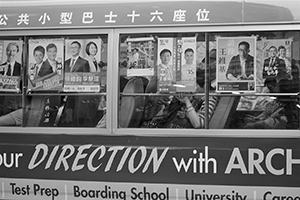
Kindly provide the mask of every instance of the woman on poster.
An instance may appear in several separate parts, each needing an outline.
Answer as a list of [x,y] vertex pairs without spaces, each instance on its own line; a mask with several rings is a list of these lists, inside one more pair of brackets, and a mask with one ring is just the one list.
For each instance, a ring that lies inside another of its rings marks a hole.
[[92,41],[90,42],[86,45],[86,54],[89,55],[85,58],[88,60],[90,69],[90,72],[100,72],[100,69],[99,62],[96,58],[96,56],[98,52],[98,48],[95,42]]

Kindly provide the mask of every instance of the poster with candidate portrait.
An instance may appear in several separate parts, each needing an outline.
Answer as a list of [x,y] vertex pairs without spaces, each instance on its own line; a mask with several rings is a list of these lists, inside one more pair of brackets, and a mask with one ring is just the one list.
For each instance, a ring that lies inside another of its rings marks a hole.
[[102,52],[101,44],[102,42],[100,38],[93,39],[69,39],[65,40],[65,45],[66,49],[64,67],[65,65],[65,71],[64,86],[63,90],[66,92],[99,92],[101,88],[100,86],[101,80],[100,74],[101,68],[101,50]]
[[197,44],[196,41],[196,37],[184,37],[180,38],[177,38],[176,49],[177,54],[176,73],[176,84],[180,87],[176,87],[176,91],[179,92],[195,92],[196,90],[196,48]]
[[[286,39],[273,39],[261,38],[257,43],[257,70],[256,77],[257,75],[256,84],[256,93],[262,93],[271,92],[267,88],[264,83],[267,78],[263,76],[271,76],[275,77],[280,74],[279,71],[283,68],[286,72],[282,73],[288,78],[291,74],[291,60],[292,44],[293,40],[292,38]],[[238,105],[237,110],[256,110],[260,111],[264,109],[266,104],[274,99],[264,96],[242,96]],[[284,60],[285,67],[280,68],[278,63],[277,67],[275,60],[273,65],[270,59],[272,57],[277,57]]]
[[256,92],[256,69],[256,37],[252,36],[250,37],[217,37],[217,60],[216,83],[216,92]]
[[28,91],[61,91],[63,87],[63,79],[64,65],[63,61],[64,57],[64,38],[54,38],[52,39],[29,39],[28,43],[29,43],[28,57],[29,63],[27,70],[28,84]]
[[[288,79],[291,74],[291,60],[292,44],[293,40],[292,38],[286,39],[271,39],[263,38],[257,42],[257,77],[257,85],[260,86],[264,86],[264,82],[266,78],[271,76],[276,77],[281,75],[285,76],[286,74]],[[274,63],[270,62],[272,57],[276,57],[280,59],[284,60],[285,69],[284,67],[285,73],[281,73],[282,68],[280,68],[280,66],[278,62],[274,61]],[[277,62],[277,67],[276,65]]]
[[0,40],[0,92],[20,92],[20,82],[22,74],[22,59],[23,45],[23,41],[21,40]]
[[153,37],[144,37],[142,38],[127,38],[125,42],[126,44],[126,56],[121,63],[123,67],[127,68],[127,76],[142,76],[147,77],[152,76],[154,75],[154,71],[155,47],[155,38]]
[[176,38],[157,38],[158,45],[157,46],[157,70],[158,87],[158,91],[163,92],[176,92],[176,64],[177,60],[176,53]]

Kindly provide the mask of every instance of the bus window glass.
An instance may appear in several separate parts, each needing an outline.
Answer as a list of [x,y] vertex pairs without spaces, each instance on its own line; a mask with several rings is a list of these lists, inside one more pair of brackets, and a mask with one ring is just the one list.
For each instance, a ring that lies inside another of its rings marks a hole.
[[219,103],[214,116],[210,122],[209,128],[214,129],[299,129],[299,96],[297,95],[299,91],[299,43],[300,39],[298,31],[275,32],[222,33],[212,33],[210,39],[210,43],[215,43],[217,47],[216,84],[216,95],[219,95]]
[[[21,107],[21,97],[18,106],[6,97],[1,97],[2,115],[1,119],[6,122],[0,124],[4,126],[13,125],[19,126],[23,124],[29,127],[102,127],[97,124],[105,114],[106,110],[106,79],[107,57],[107,35],[86,35],[82,36],[48,36],[30,37],[24,42],[29,52],[25,55],[26,61],[23,83],[27,90],[24,101],[25,107]],[[14,120],[9,121],[12,117]]]
[[[119,57],[120,86],[119,117],[119,127],[124,128],[205,128],[205,101],[209,101],[212,106],[210,118],[218,102],[218,97],[213,97],[206,100],[204,95],[205,89],[205,40],[204,33],[172,33],[158,34],[153,33],[149,34],[137,34],[121,35],[121,39]],[[211,58],[211,68],[214,69],[215,65],[215,49],[210,52]],[[211,91],[214,91],[214,81],[211,81],[209,87]],[[215,80],[215,73],[211,73],[211,79]]]

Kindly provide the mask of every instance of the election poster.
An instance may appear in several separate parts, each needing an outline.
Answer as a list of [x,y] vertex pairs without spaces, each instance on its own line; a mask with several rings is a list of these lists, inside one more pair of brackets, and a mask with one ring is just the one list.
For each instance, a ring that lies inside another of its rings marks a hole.
[[22,59],[23,45],[23,41],[21,40],[0,40],[0,91],[7,92],[20,92],[20,82],[22,74]]
[[64,92],[100,92],[100,83],[101,59],[101,38],[96,38],[94,39],[69,39],[65,40],[65,45],[66,49],[65,60],[64,67],[65,65]]
[[126,53],[126,58],[124,59],[122,63],[123,67],[127,68],[127,76],[145,76],[145,77],[154,75],[154,70],[155,48],[155,41],[154,37],[148,37],[144,38],[127,38],[126,41],[127,46]]
[[[287,78],[287,79],[291,78],[291,60],[292,44],[293,40],[292,38],[286,39],[271,39],[263,38],[257,42],[257,49],[258,53],[257,54],[257,86],[264,86],[264,81],[268,78],[272,77],[276,78]],[[278,60],[279,59],[284,61],[283,63]],[[274,62],[270,61],[274,60]]]
[[196,88],[196,48],[197,44],[196,41],[196,37],[179,37],[175,38],[158,38],[157,72],[158,82],[158,91],[163,92],[195,92]]
[[185,37],[181,38],[177,38],[177,56],[181,59],[177,59],[176,72],[176,83],[180,85],[182,87],[177,87],[177,92],[195,92],[196,90],[196,37]]
[[157,71],[158,87],[158,91],[163,92],[176,92],[176,88],[175,88],[174,84],[176,84],[176,66],[175,66],[177,61],[176,52],[176,38],[158,38],[157,57]]
[[[257,58],[256,89],[256,93],[270,93],[269,89],[266,87],[265,82],[266,78],[272,79],[277,77],[279,79],[284,78],[288,79],[292,78],[291,70],[291,58],[292,44],[293,40],[292,38],[286,39],[273,39],[261,38],[257,43]],[[237,110],[252,110],[261,111],[265,109],[265,104],[273,100],[271,97],[261,96],[242,96],[238,105]],[[274,63],[271,62],[272,58],[274,58]],[[278,59],[282,59],[280,63]]]
[[60,38],[54,38],[52,39],[30,39],[28,43],[29,43],[29,50],[28,57],[29,63],[27,71],[28,83],[28,91],[61,91],[63,87],[63,77],[64,65],[63,61],[64,55],[64,39]]
[[216,92],[255,92],[256,90],[256,52],[256,37],[252,36],[248,37],[217,37],[217,62],[216,85],[217,83]]

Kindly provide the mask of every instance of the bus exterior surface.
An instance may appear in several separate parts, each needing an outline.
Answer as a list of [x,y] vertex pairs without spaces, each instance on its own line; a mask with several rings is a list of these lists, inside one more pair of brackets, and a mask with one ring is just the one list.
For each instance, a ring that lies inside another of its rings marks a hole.
[[[300,54],[300,0],[277,1],[257,0],[206,0],[183,1],[89,0],[84,1],[74,0],[59,1],[41,0],[0,0],[0,200],[75,200],[79,199],[154,200],[300,200],[300,104],[299,100]],[[232,67],[233,58],[239,58],[238,65],[240,69]],[[167,58],[172,64],[164,64]],[[281,57],[282,48],[286,57]]]

